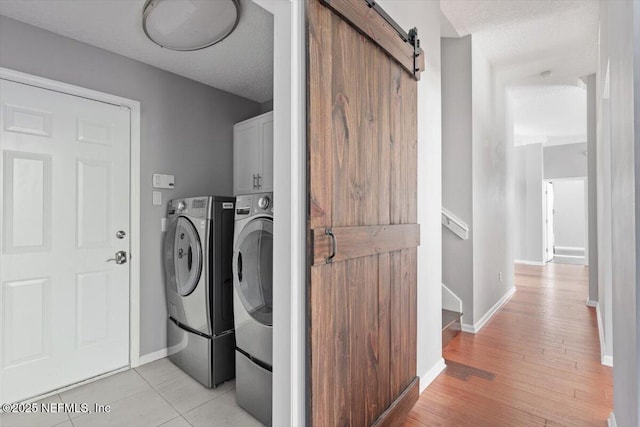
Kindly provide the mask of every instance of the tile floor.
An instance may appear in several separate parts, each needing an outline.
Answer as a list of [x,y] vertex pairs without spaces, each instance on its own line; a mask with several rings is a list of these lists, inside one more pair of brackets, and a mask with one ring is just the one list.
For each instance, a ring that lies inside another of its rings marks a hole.
[[205,426],[209,427],[228,426],[238,426],[243,427],[260,426],[262,425],[235,403],[235,383],[231,381],[223,384],[214,389],[205,388],[186,374],[166,358],[48,397],[43,402],[83,403],[109,405],[110,413],[62,413],[0,414],[0,427],[105,427],[109,426],[120,427],[174,427]]

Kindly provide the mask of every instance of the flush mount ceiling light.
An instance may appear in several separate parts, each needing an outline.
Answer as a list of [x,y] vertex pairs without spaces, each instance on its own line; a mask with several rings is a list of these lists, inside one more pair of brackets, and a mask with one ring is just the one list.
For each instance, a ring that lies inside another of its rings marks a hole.
[[239,18],[239,9],[238,0],[147,0],[144,6],[142,23],[143,29],[148,38],[156,44],[164,48],[180,51],[189,51],[202,49],[213,45],[221,41],[229,35],[236,28]]

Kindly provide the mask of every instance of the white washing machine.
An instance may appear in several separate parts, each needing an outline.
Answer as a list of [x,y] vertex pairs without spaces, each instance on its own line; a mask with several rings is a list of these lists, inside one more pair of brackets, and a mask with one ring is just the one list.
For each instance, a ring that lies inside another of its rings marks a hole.
[[234,304],[234,317],[236,340],[236,399],[238,404],[262,423],[270,427],[272,420],[272,341],[273,295],[273,193],[261,193],[238,196],[236,200],[233,260]]

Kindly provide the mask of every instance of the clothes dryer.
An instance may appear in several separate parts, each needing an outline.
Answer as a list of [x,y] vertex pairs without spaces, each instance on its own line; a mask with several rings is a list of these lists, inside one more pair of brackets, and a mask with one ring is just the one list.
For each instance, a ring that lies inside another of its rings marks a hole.
[[273,295],[273,193],[261,193],[238,196],[236,200],[233,263],[234,299],[234,319],[236,335],[236,397],[237,403],[265,425],[271,425],[272,385]]

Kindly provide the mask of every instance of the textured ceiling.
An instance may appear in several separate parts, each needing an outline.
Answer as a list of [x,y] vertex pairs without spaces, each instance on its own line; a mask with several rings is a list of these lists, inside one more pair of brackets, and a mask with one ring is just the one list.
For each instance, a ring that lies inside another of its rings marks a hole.
[[271,100],[273,96],[273,16],[249,0],[241,0],[241,15],[238,28],[222,42],[206,49],[190,52],[176,52],[160,48],[145,37],[141,27],[142,11],[145,0],[0,0],[0,14],[122,55],[259,102]]
[[554,78],[568,81],[595,72],[599,7],[598,0],[442,0],[441,7],[444,14],[460,36],[472,34],[484,53],[497,71],[508,81],[515,83],[520,79],[530,79],[533,84],[541,71],[549,69],[554,72]]
[[511,101],[514,125],[514,142],[516,146],[534,143],[543,143],[547,145],[557,145],[587,141],[586,89],[574,86],[529,86],[511,88],[508,93]]

